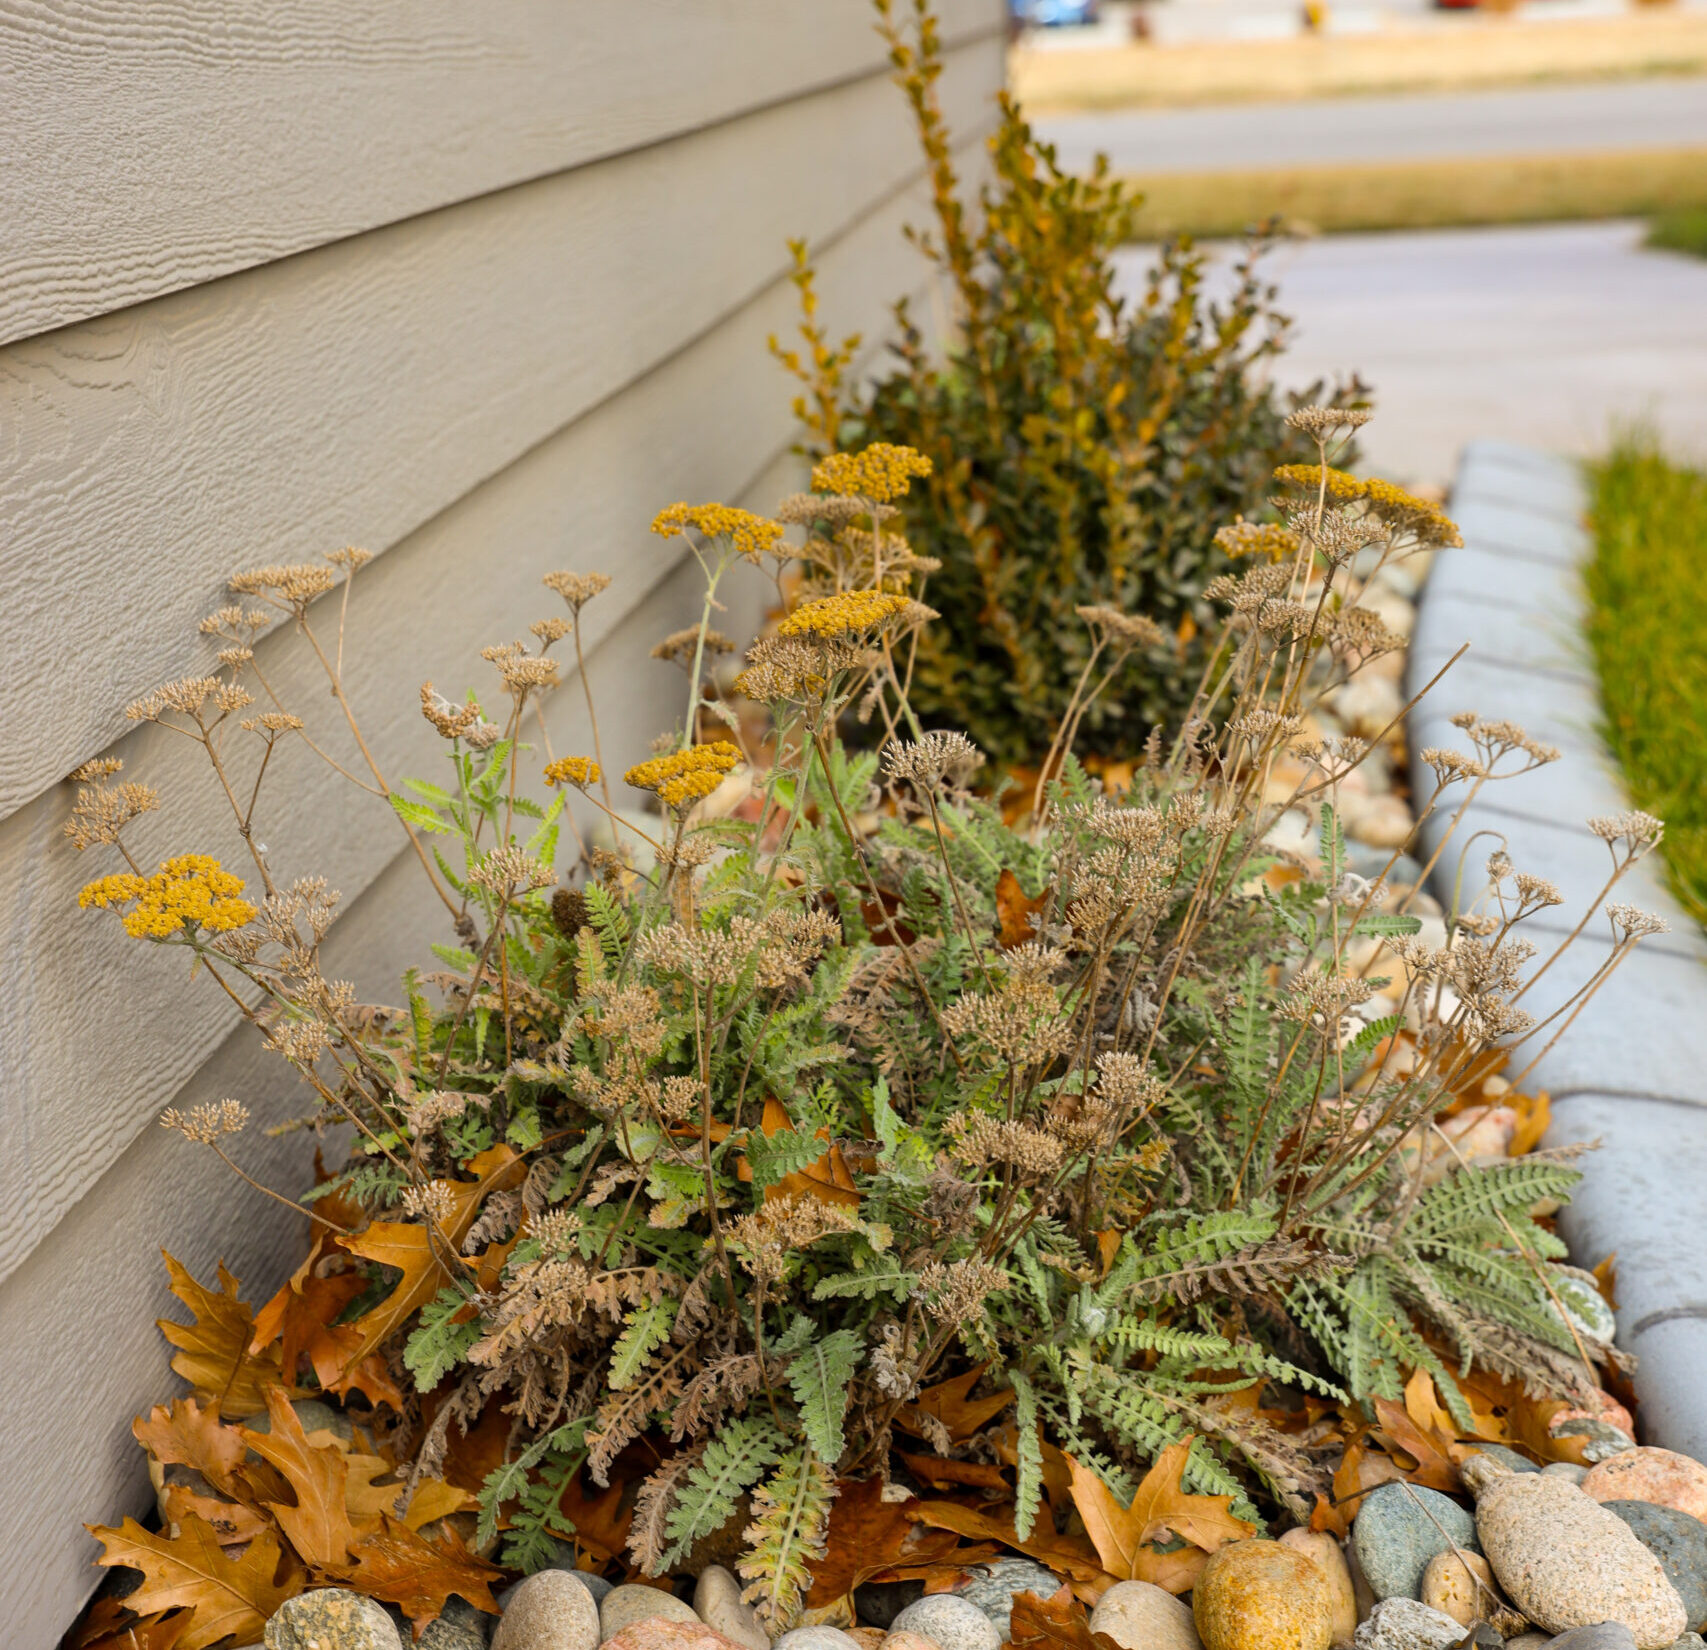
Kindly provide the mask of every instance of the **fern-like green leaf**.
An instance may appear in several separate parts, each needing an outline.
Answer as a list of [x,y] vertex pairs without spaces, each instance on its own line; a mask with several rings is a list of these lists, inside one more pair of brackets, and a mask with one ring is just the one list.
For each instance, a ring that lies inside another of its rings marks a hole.
[[871,1301],[880,1293],[888,1292],[904,1299],[918,1280],[918,1274],[898,1268],[888,1259],[882,1265],[868,1271],[840,1273],[819,1280],[813,1289],[813,1300],[818,1301],[836,1298],[858,1298]]
[[861,1336],[845,1328],[817,1338],[792,1358],[787,1375],[799,1410],[802,1429],[818,1460],[832,1465],[838,1461],[845,1447],[843,1424],[849,1400],[849,1387],[863,1347]]
[[645,1303],[629,1312],[625,1318],[625,1328],[613,1347],[608,1382],[611,1389],[619,1391],[632,1384],[654,1351],[667,1340],[676,1317],[677,1303],[673,1297],[665,1296]]
[[812,1580],[812,1564],[824,1555],[830,1507],[836,1492],[834,1478],[808,1447],[788,1452],[771,1475],[753,1493],[754,1518],[743,1533],[749,1549],[736,1566],[746,1583],[742,1598],[754,1606],[768,1632],[775,1638],[796,1624]]
[[721,1528],[734,1514],[739,1497],[780,1459],[785,1438],[767,1417],[747,1417],[721,1426],[689,1473],[666,1520],[665,1531],[673,1545],[664,1554],[659,1571],[668,1571],[700,1538]]
[[1016,1402],[1017,1452],[1018,1468],[1016,1482],[1014,1517],[1015,1531],[1021,1540],[1029,1539],[1039,1511],[1042,1485],[1042,1457],[1037,1400],[1030,1382],[1023,1373],[1013,1369],[1006,1377],[1014,1390]]

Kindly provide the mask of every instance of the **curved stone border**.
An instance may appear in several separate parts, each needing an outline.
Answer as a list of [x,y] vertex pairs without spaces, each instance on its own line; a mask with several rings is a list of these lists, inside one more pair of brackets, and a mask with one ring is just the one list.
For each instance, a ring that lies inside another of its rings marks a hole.
[[[1433,892],[1448,904],[1461,869],[1465,888],[1481,884],[1487,853],[1504,843],[1518,868],[1552,879],[1567,902],[1526,925],[1538,943],[1567,933],[1604,884],[1611,865],[1607,850],[1584,826],[1588,817],[1618,813],[1630,805],[1598,733],[1598,690],[1582,638],[1583,601],[1577,570],[1588,549],[1583,484],[1576,464],[1554,455],[1501,442],[1476,442],[1464,450],[1449,511],[1463,528],[1465,547],[1438,555],[1422,594],[1407,670],[1413,694],[1467,641],[1471,648],[1411,716],[1413,789],[1424,795],[1434,782],[1414,754],[1427,745],[1463,746],[1448,718],[1462,709],[1512,719],[1565,753],[1562,762],[1483,787],[1435,871]],[[1644,1440],[1707,1460],[1707,939],[1667,893],[1657,865],[1648,860],[1625,874],[1616,896],[1667,918],[1672,932],[1646,939],[1587,1004],[1529,1080],[1552,1095],[1551,1143],[1599,1139],[1600,1149],[1584,1159],[1585,1178],[1559,1224],[1577,1262],[1592,1267],[1615,1251],[1620,1345],[1641,1358],[1635,1378]],[[1591,974],[1611,944],[1607,925],[1597,918],[1549,975],[1548,1008]],[[1424,824],[1425,852],[1433,853],[1447,827],[1445,819]]]

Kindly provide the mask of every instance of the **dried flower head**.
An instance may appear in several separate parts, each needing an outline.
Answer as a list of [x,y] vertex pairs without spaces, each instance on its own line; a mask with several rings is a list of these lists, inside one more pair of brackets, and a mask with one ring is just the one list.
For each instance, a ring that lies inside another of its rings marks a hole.
[[543,770],[543,778],[548,786],[567,785],[581,790],[601,779],[601,770],[596,762],[584,756],[565,756],[549,763]]
[[743,760],[740,749],[728,741],[716,741],[654,758],[629,769],[624,776],[626,783],[638,789],[650,790],[667,806],[680,807],[711,794]]
[[127,872],[113,874],[86,885],[79,894],[79,907],[109,909],[132,906],[122,921],[127,932],[138,938],[166,939],[181,932],[219,934],[246,926],[255,916],[255,906],[239,897],[245,885],[243,879],[223,870],[219,861],[207,855],[181,855],[162,862],[158,874],[146,877]]
[[435,691],[432,681],[422,683],[420,691],[422,714],[444,738],[453,739],[465,737],[482,721],[483,713],[478,703],[472,700],[467,705],[457,706]]
[[271,565],[234,575],[228,582],[228,588],[238,594],[255,596],[290,610],[300,615],[313,600],[335,587],[337,579],[331,566],[310,563],[303,564]]
[[300,717],[284,712],[265,712],[256,717],[246,718],[239,725],[246,731],[257,732],[272,738],[283,733],[302,730],[305,724]]
[[773,636],[759,639],[748,651],[748,666],[735,677],[734,690],[760,704],[815,703],[822,699],[834,677],[854,668],[860,661],[860,651],[844,642],[817,643],[808,639]]
[[945,1264],[934,1259],[921,1267],[918,1275],[917,1292],[925,1313],[940,1323],[962,1325],[974,1322],[982,1315],[986,1300],[1009,1287],[1009,1276],[1003,1269],[978,1257],[970,1257]]
[[347,546],[341,549],[327,554],[325,558],[328,563],[352,573],[365,565],[373,559],[373,553],[363,548],[352,546]]
[[1606,914],[1620,938],[1638,939],[1670,931],[1669,924],[1661,917],[1645,912],[1634,906],[1623,902],[1611,902],[1605,908]]
[[784,532],[784,524],[749,511],[715,502],[695,505],[678,502],[659,512],[652,524],[651,532],[666,538],[684,535],[690,526],[707,539],[724,539],[734,552],[756,562],[766,552],[775,552]]
[[1311,406],[1298,409],[1287,415],[1284,421],[1288,426],[1321,442],[1340,429],[1359,429],[1374,417],[1372,409]]
[[1424,545],[1445,548],[1462,546],[1462,535],[1456,524],[1442,512],[1438,505],[1380,478],[1370,478],[1364,485],[1363,496],[1373,512],[1397,532],[1404,533]]
[[868,499],[878,503],[887,503],[907,494],[913,479],[931,475],[933,467],[930,459],[912,448],[885,443],[875,443],[856,453],[831,453],[815,465],[812,474],[812,486],[816,492]]
[[539,641],[542,650],[548,648],[571,633],[573,627],[569,621],[554,617],[536,621],[529,626],[530,633]]
[[165,713],[174,712],[198,719],[203,706],[225,685],[220,678],[211,675],[185,678],[164,684],[126,706],[125,715],[131,721],[158,721]]
[[1077,615],[1091,628],[1094,637],[1100,642],[1124,651],[1141,646],[1159,646],[1168,643],[1167,632],[1146,616],[1126,614],[1111,605],[1082,605],[1076,608]]
[[212,1145],[220,1138],[241,1132],[249,1120],[249,1113],[246,1107],[234,1099],[227,1098],[217,1103],[204,1103],[194,1106],[186,1113],[175,1107],[168,1107],[159,1118],[160,1125],[176,1132],[192,1143]]
[[790,525],[821,526],[836,531],[863,520],[872,519],[881,522],[899,514],[898,508],[888,504],[879,504],[865,498],[797,492],[784,498],[772,513],[776,519]]
[[86,763],[77,772],[79,777],[87,776],[87,782],[80,786],[77,797],[63,831],[79,852],[94,844],[116,843],[125,825],[142,814],[159,808],[158,794],[152,787],[130,781],[113,787],[105,783],[106,777],[122,769],[122,763],[115,758]]
[[577,616],[582,608],[611,584],[611,578],[603,573],[579,574],[566,571],[557,571],[544,576],[543,583],[562,597]]
[[492,893],[507,897],[532,891],[556,883],[556,873],[552,868],[534,859],[512,843],[490,850],[469,871],[470,881]]
[[455,1208],[455,1192],[448,1182],[436,1179],[419,1184],[412,1184],[404,1188],[400,1202],[404,1212],[414,1218],[436,1225],[444,1225],[450,1218]]
[[[653,647],[649,656],[689,668],[701,646],[701,631],[699,626],[692,626],[672,633]],[[703,653],[708,656],[720,656],[734,652],[734,642],[714,628],[706,628],[703,634]]]
[[885,749],[883,755],[884,769],[891,781],[911,783],[923,790],[933,789],[949,777],[963,781],[984,762],[983,755],[965,734],[952,730],[935,730],[925,734],[917,743],[893,741]]
[[520,702],[535,690],[557,685],[561,679],[558,662],[545,654],[528,654],[520,641],[490,646],[481,650],[481,658],[494,664],[498,670],[505,690]]
[[1588,822],[1590,831],[1611,846],[1622,842],[1634,850],[1645,850],[1658,843],[1664,832],[1663,820],[1641,810],[1631,810],[1617,815],[1592,817]]

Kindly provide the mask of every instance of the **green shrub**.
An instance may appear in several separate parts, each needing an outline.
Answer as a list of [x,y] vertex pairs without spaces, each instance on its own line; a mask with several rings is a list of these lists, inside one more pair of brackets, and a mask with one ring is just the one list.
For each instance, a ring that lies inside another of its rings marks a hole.
[[1681,207],[1660,214],[1651,220],[1646,240],[1647,246],[1683,252],[1699,257],[1707,257],[1707,207]]
[[1206,295],[1205,255],[1186,242],[1165,245],[1137,300],[1122,299],[1114,254],[1130,239],[1138,201],[1100,166],[1088,177],[1064,175],[1006,97],[989,151],[993,178],[973,206],[964,199],[934,88],[943,60],[928,0],[916,0],[911,28],[898,19],[893,0],[876,0],[894,66],[916,122],[933,189],[935,231],[919,237],[952,309],[953,348],[946,362],[933,355],[905,300],[897,305],[899,363],[870,387],[844,383],[852,349],[831,350],[808,309],[805,352],[781,352],[808,390],[797,403],[813,450],[875,439],[906,445],[932,458],[934,475],[905,502],[904,527],[916,551],[941,563],[921,594],[943,617],[919,643],[910,698],[924,722],[963,728],[1003,767],[1037,764],[1062,719],[1093,645],[1075,613],[1098,603],[1144,614],[1168,631],[1164,642],[1140,651],[1080,724],[1080,752],[1134,757],[1155,722],[1176,727],[1203,670],[1204,585],[1228,565],[1212,538],[1234,516],[1262,513],[1273,468],[1314,451],[1282,422],[1286,404],[1260,376],[1283,342],[1284,324],[1259,273],[1260,239],[1240,263],[1230,296],[1215,304]]

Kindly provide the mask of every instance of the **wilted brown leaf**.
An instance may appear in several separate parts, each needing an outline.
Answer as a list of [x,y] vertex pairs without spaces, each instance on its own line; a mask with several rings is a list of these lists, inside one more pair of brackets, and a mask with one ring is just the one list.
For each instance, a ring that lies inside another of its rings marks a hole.
[[1022,1540],[1013,1526],[1011,1507],[971,1508],[952,1501],[924,1500],[907,1503],[910,1514],[920,1522],[952,1531],[972,1541],[993,1541],[1025,1554],[1072,1580],[1094,1580],[1101,1576],[1104,1568],[1095,1551],[1079,1537],[1057,1535],[1039,1520],[1030,1537]]
[[341,1373],[351,1372],[415,1312],[433,1298],[448,1279],[447,1264],[472,1271],[475,1263],[461,1259],[459,1248],[485,1197],[492,1191],[505,1189],[525,1176],[526,1164],[509,1146],[497,1145],[478,1155],[470,1164],[475,1180],[443,1182],[450,1188],[448,1212],[439,1225],[436,1244],[423,1223],[374,1223],[356,1237],[341,1239],[341,1246],[353,1254],[399,1269],[403,1275],[389,1296],[350,1325],[349,1353]]
[[595,1495],[588,1495],[580,1473],[570,1480],[559,1502],[560,1508],[575,1527],[577,1544],[607,1561],[625,1552],[632,1520],[632,1501],[627,1507],[623,1506],[627,1481],[619,1472],[613,1470],[609,1487]]
[[228,1546],[251,1541],[272,1524],[263,1513],[248,1505],[198,1493],[187,1485],[172,1482],[164,1486],[160,1493],[162,1514],[170,1533],[178,1533],[190,1517],[202,1519],[213,1527],[222,1545]]
[[963,1461],[936,1456],[923,1456],[897,1451],[902,1461],[915,1477],[938,1488],[953,1485],[1004,1490],[1010,1487],[1000,1467],[992,1463]]
[[1342,1511],[1318,1492],[1315,1497],[1315,1504],[1312,1510],[1308,1528],[1316,1533],[1329,1533],[1342,1540],[1350,1534],[1350,1525]]
[[1455,1432],[1443,1432],[1433,1425],[1425,1428],[1417,1423],[1407,1406],[1377,1397],[1374,1402],[1382,1433],[1391,1453],[1396,1449],[1416,1462],[1414,1467],[1405,1467],[1402,1461],[1398,1463],[1412,1482],[1446,1493],[1455,1492],[1460,1486],[1452,1449],[1457,1440]]
[[79,1637],[68,1641],[68,1650],[175,1650],[193,1620],[189,1612],[179,1611],[135,1617],[111,1600],[101,1602],[115,1605],[116,1614],[126,1622],[94,1637]]
[[173,1643],[174,1650],[201,1650],[231,1635],[239,1644],[259,1641],[265,1623],[285,1600],[301,1590],[305,1578],[294,1564],[279,1578],[281,1551],[276,1534],[269,1530],[253,1541],[239,1558],[226,1557],[214,1530],[203,1521],[191,1518],[176,1539],[153,1534],[128,1517],[119,1528],[87,1527],[106,1549],[97,1562],[102,1565],[121,1565],[141,1571],[144,1581],[125,1601],[142,1615],[182,1607],[192,1611],[184,1631]]
[[171,1254],[164,1254],[171,1281],[171,1292],[190,1309],[197,1321],[188,1326],[166,1318],[157,1322],[168,1343],[179,1350],[170,1367],[193,1387],[196,1398],[229,1416],[245,1416],[263,1409],[265,1388],[280,1383],[282,1374],[276,1350],[254,1354],[249,1351],[255,1328],[250,1307],[238,1297],[239,1282],[220,1264],[217,1270],[220,1293],[205,1289]]
[[1016,873],[1005,867],[999,875],[995,892],[995,900],[1000,927],[999,944],[1002,950],[1009,950],[1038,937],[1031,918],[1041,913],[1048,902],[1049,890],[1035,899],[1026,897]]
[[471,1554],[457,1536],[448,1529],[440,1541],[432,1542],[393,1517],[384,1516],[381,1528],[364,1536],[351,1550],[352,1563],[340,1575],[361,1593],[399,1605],[418,1629],[437,1619],[453,1592],[486,1613],[499,1614],[490,1590],[491,1583],[502,1579],[503,1571]]
[[[766,1187],[763,1196],[766,1203],[788,1196],[811,1196],[846,1208],[857,1208],[860,1198],[841,1149],[832,1142],[829,1129],[817,1130],[817,1138],[829,1143],[825,1155]],[[785,1107],[773,1097],[766,1097],[760,1127],[767,1137],[783,1132],[793,1132],[794,1125]]]
[[[1123,1508],[1097,1475],[1067,1456],[1072,1478],[1072,1496],[1105,1570],[1119,1578],[1145,1580],[1177,1592],[1189,1587],[1199,1565],[1180,1554],[1159,1553],[1149,1544],[1172,1535],[1182,1538],[1205,1555],[1254,1533],[1255,1526],[1230,1514],[1231,1496],[1190,1495],[1181,1488],[1181,1476],[1189,1458],[1190,1437],[1166,1449],[1154,1462],[1134,1494],[1130,1507]],[[1189,1569],[1192,1577],[1179,1585]]]
[[372,1526],[351,1520],[347,1503],[348,1468],[343,1452],[331,1444],[317,1447],[309,1443],[298,1417],[281,1390],[273,1388],[266,1395],[272,1430],[266,1434],[244,1429],[243,1440],[283,1475],[296,1499],[294,1505],[271,1501],[266,1504],[295,1550],[313,1569],[330,1570],[344,1566],[351,1545]]
[[146,1418],[133,1419],[132,1430],[139,1443],[163,1465],[184,1465],[202,1474],[209,1484],[226,1496],[237,1493],[232,1474],[242,1464],[247,1450],[238,1427],[222,1425],[217,1408],[202,1408],[195,1398],[174,1400],[169,1406],[156,1406]]
[[912,1402],[902,1406],[895,1416],[895,1425],[914,1436],[929,1437],[931,1432],[924,1430],[921,1415],[933,1416],[946,1428],[952,1441],[958,1444],[971,1438],[1012,1402],[1014,1396],[1011,1388],[1003,1388],[995,1393],[974,1399],[969,1394],[988,1366],[982,1363],[971,1370],[922,1390]]
[[880,1479],[841,1481],[836,1499],[832,1502],[823,1558],[813,1567],[813,1585],[806,1601],[807,1608],[822,1608],[847,1595],[867,1577],[897,1562],[913,1525],[907,1512],[913,1502],[884,1502]]
[[1118,1650],[1108,1635],[1092,1635],[1084,1606],[1075,1598],[1070,1587],[1065,1584],[1046,1600],[1031,1592],[1022,1592],[1013,1598],[1010,1632],[1010,1642],[1014,1650]]

